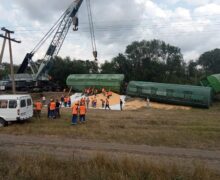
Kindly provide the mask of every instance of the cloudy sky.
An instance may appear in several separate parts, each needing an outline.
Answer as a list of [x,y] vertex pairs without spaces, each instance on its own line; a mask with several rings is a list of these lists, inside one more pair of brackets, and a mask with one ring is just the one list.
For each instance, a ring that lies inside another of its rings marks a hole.
[[[216,48],[220,48],[220,0],[128,0],[91,0],[95,29],[96,41],[98,53],[98,58],[101,63],[106,60],[110,60],[119,53],[123,53],[127,45],[136,40],[144,40],[159,39],[176,46],[180,47],[184,56],[185,60],[196,59],[203,52]],[[6,27],[15,31],[14,37],[23,42],[20,44],[13,43],[13,56],[15,64],[20,64],[27,52],[31,52],[34,47],[66,9],[73,0],[0,0],[0,27]],[[93,59],[92,54],[92,50],[89,31],[87,10],[86,9],[86,2],[83,2],[78,14],[80,23],[78,32],[74,32],[70,29],[68,34],[59,54],[62,57],[69,56],[76,59]],[[49,40],[35,55],[34,59],[41,58],[44,56],[50,42]],[[6,50],[3,61],[9,63],[8,48]],[[2,45],[2,38],[0,41],[0,48]]]

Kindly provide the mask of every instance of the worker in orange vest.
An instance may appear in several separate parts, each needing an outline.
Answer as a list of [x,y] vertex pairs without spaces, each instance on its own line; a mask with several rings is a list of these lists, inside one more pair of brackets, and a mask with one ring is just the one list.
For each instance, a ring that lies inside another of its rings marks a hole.
[[72,125],[76,125],[77,124],[78,114],[78,105],[80,104],[76,103],[72,106]]
[[56,104],[53,99],[51,99],[50,106],[50,113],[49,118],[55,118],[55,114]]
[[87,120],[85,119],[86,113],[86,108],[85,104],[81,104],[83,105],[80,105],[79,110],[80,118],[80,122],[84,122]]
[[36,117],[40,118],[41,114],[42,106],[42,104],[40,100],[39,100],[35,103],[35,107]]
[[108,99],[112,96],[112,92],[109,90],[107,93],[107,97]]

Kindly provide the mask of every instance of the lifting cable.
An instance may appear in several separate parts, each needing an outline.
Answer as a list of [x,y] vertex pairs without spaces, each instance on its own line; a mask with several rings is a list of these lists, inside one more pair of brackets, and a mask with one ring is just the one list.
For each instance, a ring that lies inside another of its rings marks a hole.
[[93,55],[96,61],[97,61],[97,56],[96,43],[94,29],[94,25],[92,15],[91,5],[90,0],[86,0],[87,9],[88,13],[89,27],[91,39],[92,48],[93,52]]
[[72,5],[72,3],[69,7],[61,16],[49,30],[44,36],[38,43],[31,52],[31,54],[35,54],[46,41],[58,27],[61,21],[68,12],[70,7],[71,9]]

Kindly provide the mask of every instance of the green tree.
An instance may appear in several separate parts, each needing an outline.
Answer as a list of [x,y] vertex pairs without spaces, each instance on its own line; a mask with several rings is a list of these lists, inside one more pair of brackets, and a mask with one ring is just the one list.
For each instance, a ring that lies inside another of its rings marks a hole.
[[205,71],[206,75],[214,74],[219,73],[220,73],[220,49],[216,49],[209,51],[202,54],[199,58],[197,62],[203,69]]
[[96,62],[90,61],[76,60],[72,60],[68,57],[67,57],[63,59],[61,57],[57,57],[53,60],[53,64],[52,67],[49,72],[49,74],[52,78],[53,81],[57,83],[62,87],[65,87],[67,77],[71,74],[85,74],[94,73],[98,73],[98,65]]
[[101,65],[100,70],[101,68],[101,74],[115,74],[116,72],[114,65],[114,64],[111,60],[111,62],[106,61],[102,64]]
[[[11,73],[10,64],[8,63],[2,63],[1,65],[2,69],[0,69],[0,80],[7,78],[9,77],[7,76]],[[14,65],[14,72],[16,73],[18,69],[18,66],[16,65]]]
[[131,80],[147,81],[162,82],[166,82],[181,83],[186,75],[185,70],[186,68],[180,48],[166,44],[165,42],[158,40],[146,41],[144,40],[140,42],[136,41],[127,46],[126,49],[125,54],[120,54],[114,58],[113,58],[111,62],[105,62],[101,67],[101,72],[110,73],[121,73],[125,74],[125,79],[127,82]]
[[120,54],[116,58],[112,59],[114,64],[118,61],[113,61],[118,59],[125,61],[124,63],[120,63],[121,67],[119,68],[120,72],[124,72],[128,80],[141,80],[146,81],[167,82],[171,82],[180,83],[181,79],[185,76],[185,66],[181,52],[180,48],[166,44],[165,42],[158,40],[146,41],[144,40],[140,42],[136,41],[131,44],[127,46],[124,56]]

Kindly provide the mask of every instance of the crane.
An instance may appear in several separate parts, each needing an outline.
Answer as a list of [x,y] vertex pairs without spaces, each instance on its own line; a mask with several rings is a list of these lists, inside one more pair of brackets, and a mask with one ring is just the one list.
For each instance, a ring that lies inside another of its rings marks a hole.
[[[43,80],[47,80],[48,78],[48,72],[50,69],[52,65],[52,61],[53,57],[57,56],[68,32],[70,28],[71,24],[73,24],[73,31],[77,31],[78,29],[78,20],[77,13],[83,1],[84,0],[74,0],[71,4],[52,27],[40,41],[34,48],[30,53],[27,53],[24,59],[17,72],[18,76],[20,74],[24,74],[29,65],[32,72],[32,77],[34,81]],[[34,62],[33,62],[32,58],[36,52],[44,43],[54,32],[56,32],[55,33],[43,59],[39,65],[38,65]],[[97,53],[95,43],[95,39],[93,25],[92,16],[91,18],[90,0],[86,0],[88,11],[90,27],[91,38],[92,39],[93,55],[96,60],[97,58]],[[91,29],[93,29],[93,34],[91,33],[92,31]]]

